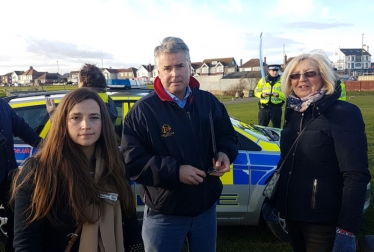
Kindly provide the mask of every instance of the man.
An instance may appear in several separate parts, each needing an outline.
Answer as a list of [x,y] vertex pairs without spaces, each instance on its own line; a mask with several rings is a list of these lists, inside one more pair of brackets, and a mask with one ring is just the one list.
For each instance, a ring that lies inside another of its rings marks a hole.
[[255,96],[260,99],[259,106],[258,120],[258,124],[264,126],[268,126],[270,119],[274,128],[281,128],[282,106],[285,101],[285,96],[281,90],[281,78],[278,73],[279,69],[279,65],[268,65],[269,74],[265,78],[261,78],[258,82],[254,92]]
[[[89,87],[97,91],[102,100],[106,103],[113,124],[117,118],[118,114],[115,104],[111,97],[106,94],[106,81],[105,77],[99,68],[92,64],[85,64],[80,70],[79,75],[79,79],[78,88],[85,87]],[[46,106],[47,110],[50,115],[52,114],[56,107],[53,99],[46,99]]]
[[216,251],[217,226],[216,213],[216,202],[219,198],[222,191],[222,184],[219,177],[230,170],[230,165],[237,156],[237,136],[233,128],[224,105],[210,93],[199,89],[199,82],[191,76],[191,65],[189,49],[182,39],[173,37],[166,37],[154,51],[155,62],[158,72],[158,76],[154,82],[154,91],[143,98],[134,105],[125,118],[123,131],[121,148],[130,177],[143,185],[140,192],[145,204],[142,233],[146,252],[159,251],[165,252],[180,251],[186,238],[191,252],[204,251],[211,252]]
[[13,231],[14,225],[14,216],[11,207],[8,205],[9,201],[10,188],[12,180],[13,171],[18,167],[15,156],[14,149],[14,143],[13,138],[14,136],[19,137],[26,143],[36,148],[41,139],[31,127],[26,123],[22,117],[19,117],[6,101],[0,98],[0,202],[4,207],[5,215],[8,219],[6,224],[8,238],[5,250],[8,251],[14,251],[13,246],[13,239],[14,235]]

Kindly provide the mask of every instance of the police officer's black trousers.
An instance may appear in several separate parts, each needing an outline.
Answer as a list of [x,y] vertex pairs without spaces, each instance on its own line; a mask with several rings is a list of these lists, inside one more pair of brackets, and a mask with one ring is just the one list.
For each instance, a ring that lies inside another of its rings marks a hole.
[[278,105],[274,105],[266,106],[260,105],[259,107],[258,120],[258,124],[262,126],[268,126],[268,125],[271,119],[272,125],[273,127],[277,128],[281,128],[282,108],[282,106]]

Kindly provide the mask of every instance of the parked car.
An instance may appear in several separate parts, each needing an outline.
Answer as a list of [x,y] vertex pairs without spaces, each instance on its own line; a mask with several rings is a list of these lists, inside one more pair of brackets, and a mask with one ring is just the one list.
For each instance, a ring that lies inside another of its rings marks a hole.
[[[273,173],[277,165],[280,155],[279,143],[280,137],[280,129],[273,128],[244,123],[231,117],[231,121],[239,137],[239,153],[236,159],[231,166],[232,170],[220,178],[224,186],[222,194],[217,203],[217,215],[218,225],[258,225],[261,218],[261,210],[264,200],[263,191],[267,180]],[[9,97],[5,98],[17,113],[44,139],[49,131],[50,123],[49,116],[46,110],[45,101],[47,97],[54,99],[56,103],[59,103],[67,91],[54,91],[56,92],[21,93],[14,93]],[[122,133],[122,124],[123,118],[136,101],[153,90],[147,89],[134,89],[126,90],[108,89],[108,93],[114,101],[117,107],[118,117],[115,123],[115,129],[119,137]],[[26,144],[20,139],[14,138],[16,158],[19,165],[28,157],[36,153],[37,149]],[[136,208],[139,221],[142,221],[144,204],[139,194],[140,184],[132,182],[132,188],[136,198]],[[283,240],[289,239],[281,226],[283,222],[281,221],[279,225],[271,225],[270,228],[277,237]],[[6,219],[0,210],[0,238],[7,238],[3,228],[6,223]],[[369,183],[367,194],[364,212],[370,204],[370,185]]]

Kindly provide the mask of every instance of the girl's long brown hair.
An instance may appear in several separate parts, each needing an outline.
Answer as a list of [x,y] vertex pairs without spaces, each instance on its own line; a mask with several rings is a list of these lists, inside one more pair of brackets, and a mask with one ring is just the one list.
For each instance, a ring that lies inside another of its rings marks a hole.
[[[97,196],[107,190],[99,186],[106,184],[111,191],[117,193],[121,204],[123,217],[129,217],[134,212],[134,198],[125,173],[125,167],[117,145],[117,136],[107,110],[106,106],[97,93],[87,88],[80,88],[66,94],[51,118],[51,127],[47,137],[36,155],[25,161],[24,167],[16,176],[13,183],[12,200],[14,200],[18,190],[26,183],[32,182],[35,189],[31,197],[31,203],[28,210],[29,214],[28,224],[45,217],[53,223],[57,223],[52,211],[54,204],[60,200],[58,192],[68,199],[67,209],[71,209],[73,215],[77,224],[86,222],[93,223],[97,221],[87,210],[87,204],[94,204],[98,206],[104,202]],[[77,144],[72,141],[68,134],[67,125],[69,113],[75,105],[89,99],[96,101],[100,107],[102,126],[101,135],[96,144],[101,146],[102,156],[105,162],[105,169],[98,184],[96,184],[90,174],[90,162]]]

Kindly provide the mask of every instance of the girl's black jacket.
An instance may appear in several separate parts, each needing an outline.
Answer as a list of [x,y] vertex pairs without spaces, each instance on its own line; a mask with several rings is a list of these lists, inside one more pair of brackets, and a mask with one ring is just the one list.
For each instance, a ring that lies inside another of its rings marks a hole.
[[282,168],[277,195],[276,206],[282,217],[298,221],[326,223],[335,223],[338,227],[354,233],[358,233],[362,217],[366,191],[371,178],[368,168],[368,152],[364,121],[359,108],[352,104],[344,101],[339,101],[340,90],[336,90],[332,95],[326,95],[320,100],[310,105],[306,112],[298,112],[291,109],[286,109],[285,124],[281,134],[281,158],[279,165],[283,160],[300,132],[310,120],[314,120],[307,127],[291,151]]
[[224,152],[232,163],[237,155],[237,135],[232,125],[224,105],[214,96],[208,92],[200,90],[198,81],[190,76],[190,87],[192,91],[184,108],[180,108],[165,91],[159,78],[155,80],[154,85],[155,91],[144,97],[133,106],[125,118],[123,132],[121,149],[124,153],[125,162],[131,178],[142,184],[141,194],[146,205],[153,210],[167,215],[196,216],[210,208],[219,198],[222,191],[222,184],[219,177],[207,175],[199,185],[187,185],[179,182],[179,165],[190,165],[206,172],[212,165],[213,152],[209,113],[212,113],[217,152]]

